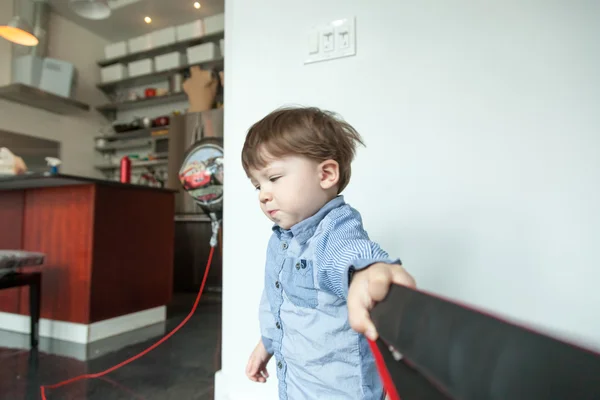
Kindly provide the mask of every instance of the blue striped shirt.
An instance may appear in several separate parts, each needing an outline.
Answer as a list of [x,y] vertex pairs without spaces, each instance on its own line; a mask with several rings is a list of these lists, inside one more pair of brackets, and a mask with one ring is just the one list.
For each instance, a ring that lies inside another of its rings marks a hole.
[[275,226],[268,245],[264,288],[260,308],[260,320],[262,339],[267,351],[275,357],[279,387],[279,398],[292,400],[315,399],[344,399],[379,400],[383,398],[383,388],[366,338],[352,330],[348,324],[347,299],[350,269],[359,270],[377,262],[400,263],[400,260],[391,260],[386,252],[369,239],[367,232],[363,229],[361,216],[357,211],[345,203],[343,196],[338,196],[323,207],[318,213],[287,230]]

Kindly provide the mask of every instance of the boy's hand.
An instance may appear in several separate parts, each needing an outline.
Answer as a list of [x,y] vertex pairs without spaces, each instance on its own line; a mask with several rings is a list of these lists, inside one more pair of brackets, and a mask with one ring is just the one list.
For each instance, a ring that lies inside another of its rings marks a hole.
[[415,280],[406,272],[402,266],[396,264],[376,263],[365,269],[355,272],[351,282],[347,299],[349,320],[351,327],[356,331],[363,334],[369,339],[375,341],[378,336],[376,329],[370,317],[370,312],[377,302],[382,301],[386,296],[389,290],[391,284],[403,285],[414,288],[416,285]]
[[266,367],[272,355],[267,352],[261,339],[258,344],[255,348],[250,357],[246,369],[246,374],[249,379],[255,382],[259,382],[264,383],[269,376]]

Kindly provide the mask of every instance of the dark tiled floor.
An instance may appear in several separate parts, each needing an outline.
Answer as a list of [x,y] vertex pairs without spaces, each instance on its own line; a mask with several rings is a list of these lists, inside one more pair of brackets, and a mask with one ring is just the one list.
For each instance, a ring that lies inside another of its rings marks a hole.
[[[167,341],[143,357],[101,378],[84,380],[59,388],[45,391],[47,400],[128,400],[132,399],[157,400],[213,400],[214,373],[220,368],[221,305],[214,301],[201,302],[195,314],[185,326]],[[179,324],[191,309],[195,295],[177,295],[168,309],[168,321],[164,324],[144,329],[95,344],[94,348],[62,342],[45,340],[40,343],[40,351],[34,354],[17,343],[27,343],[28,336],[5,333],[0,336],[0,400],[40,399],[39,384],[52,384],[81,375],[103,371],[137,354],[151,345]]]

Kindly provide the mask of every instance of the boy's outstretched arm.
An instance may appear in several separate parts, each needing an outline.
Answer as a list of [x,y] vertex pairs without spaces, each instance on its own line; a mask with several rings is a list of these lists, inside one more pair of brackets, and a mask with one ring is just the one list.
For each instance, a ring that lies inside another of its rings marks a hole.
[[400,264],[380,263],[373,264],[366,268],[355,272],[349,287],[347,302],[349,321],[352,328],[356,331],[363,334],[370,340],[375,340],[379,337],[376,329],[370,317],[370,312],[377,302],[382,301],[387,295],[392,284],[408,286],[413,288],[417,287],[414,279]]
[[265,383],[269,375],[266,367],[272,356],[272,354],[268,353],[263,343],[262,337],[249,358],[246,369],[246,374],[249,379],[255,382]]

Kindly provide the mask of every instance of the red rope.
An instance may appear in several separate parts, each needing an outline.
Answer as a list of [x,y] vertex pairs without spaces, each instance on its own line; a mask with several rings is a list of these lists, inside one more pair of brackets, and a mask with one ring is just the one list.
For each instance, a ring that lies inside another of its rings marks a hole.
[[45,389],[54,389],[84,379],[98,378],[110,373],[140,358],[154,349],[166,341],[185,325],[194,314],[199,303],[207,279],[215,248],[211,247],[207,264],[202,283],[194,304],[188,316],[175,328],[169,333],[147,349],[136,355],[126,360],[121,363],[101,372],[93,374],[87,374],[72,378],[68,380],[60,382],[56,384],[43,386],[40,387],[42,400],[47,400],[45,393]]
[[389,400],[401,400],[388,369],[375,341],[368,340],[372,352],[384,386],[384,388],[387,393]]

